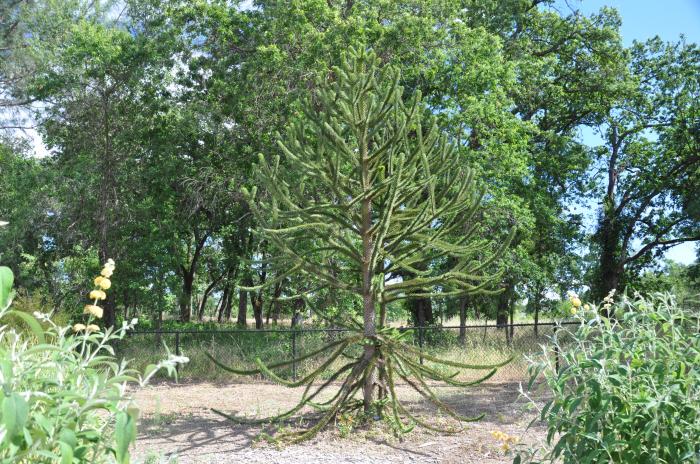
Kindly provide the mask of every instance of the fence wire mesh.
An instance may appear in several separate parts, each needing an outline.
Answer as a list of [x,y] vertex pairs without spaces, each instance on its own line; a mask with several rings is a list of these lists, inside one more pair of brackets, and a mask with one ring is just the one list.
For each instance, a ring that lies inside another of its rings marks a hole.
[[[124,359],[130,360],[132,366],[142,368],[167,356],[167,351],[186,356],[191,360],[180,369],[180,378],[187,380],[227,381],[250,381],[250,377],[237,376],[218,367],[207,357],[207,352],[223,364],[239,369],[254,368],[257,358],[266,364],[297,358],[343,336],[346,331],[342,329],[322,328],[288,328],[284,329],[252,329],[132,331],[117,346],[117,353]],[[491,381],[527,381],[528,358],[546,353],[549,357],[557,355],[550,347],[550,339],[558,330],[560,338],[571,323],[558,323],[448,326],[412,327],[397,327],[404,340],[429,355],[464,363],[483,364],[495,364],[512,357],[512,361],[498,370]],[[290,378],[302,377],[320,365],[323,357],[306,359],[276,370],[278,374]],[[477,378],[484,375],[484,371],[465,371],[462,378]],[[421,362],[431,363],[417,355]]]

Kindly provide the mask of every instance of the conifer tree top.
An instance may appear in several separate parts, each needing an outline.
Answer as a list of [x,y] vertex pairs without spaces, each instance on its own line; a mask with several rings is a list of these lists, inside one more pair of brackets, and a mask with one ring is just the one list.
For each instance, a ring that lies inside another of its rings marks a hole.
[[[482,194],[477,188],[471,172],[458,157],[448,137],[439,131],[432,117],[422,104],[419,93],[404,101],[399,72],[396,68],[382,65],[373,51],[351,50],[305,107],[305,118],[293,124],[278,145],[286,159],[260,157],[259,178],[270,196],[261,202],[251,201],[258,220],[263,222],[265,235],[281,250],[287,263],[293,263],[290,272],[300,271],[327,285],[359,294],[363,294],[362,273],[369,273],[371,298],[382,304],[404,298],[489,292],[496,275],[486,272],[499,252],[488,243],[472,238],[477,222],[474,215],[480,206]],[[340,271],[358,277],[355,281],[340,280],[336,277]],[[439,262],[445,271],[437,274],[432,267]],[[292,178],[284,166],[298,167]],[[412,276],[398,281],[395,275]]]

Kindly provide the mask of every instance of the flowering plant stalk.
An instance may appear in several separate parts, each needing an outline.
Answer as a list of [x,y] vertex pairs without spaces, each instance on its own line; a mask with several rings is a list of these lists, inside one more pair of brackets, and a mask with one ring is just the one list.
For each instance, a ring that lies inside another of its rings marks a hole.
[[164,369],[171,375],[176,375],[176,365],[188,359],[170,355],[158,364],[149,366],[141,373],[128,367],[127,362],[116,360],[112,342],[123,338],[137,322],[136,318],[118,328],[101,328],[98,324],[104,313],[97,303],[106,298],[105,292],[111,285],[109,278],[114,270],[114,262],[109,260],[95,283],[97,288],[89,293],[92,303],[85,307],[86,322],[65,328],[54,323],[49,315],[36,312],[32,315],[10,309],[13,275],[8,268],[0,267],[0,323],[9,315],[19,317],[28,327],[28,331],[19,331],[0,325],[0,384],[2,388],[0,411],[0,461],[16,463],[95,463],[116,462],[121,464],[130,462],[129,447],[136,438],[137,411],[126,392],[127,383],[146,384],[159,370]]

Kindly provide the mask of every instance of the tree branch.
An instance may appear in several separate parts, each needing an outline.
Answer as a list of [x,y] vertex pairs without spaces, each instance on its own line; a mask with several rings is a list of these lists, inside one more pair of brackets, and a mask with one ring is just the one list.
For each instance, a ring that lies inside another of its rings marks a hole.
[[624,264],[631,262],[639,258],[645,254],[652,249],[658,246],[664,246],[673,245],[686,242],[695,241],[700,241],[700,235],[692,237],[684,237],[675,239],[665,240],[661,240],[657,239],[641,248],[638,252],[624,260]]

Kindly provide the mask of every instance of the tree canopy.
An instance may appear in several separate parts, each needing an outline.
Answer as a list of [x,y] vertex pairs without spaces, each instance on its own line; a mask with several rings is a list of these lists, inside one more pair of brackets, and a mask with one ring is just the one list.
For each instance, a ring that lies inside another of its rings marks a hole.
[[[401,104],[411,108],[411,96],[419,94],[456,163],[455,172],[469,169],[485,193],[474,212],[470,241],[504,243],[514,229],[509,248],[486,269],[490,275],[499,269],[498,294],[467,295],[454,282],[436,292],[428,277],[449,273],[461,264],[454,256],[425,255],[390,271],[397,281],[422,283],[406,303],[387,295],[390,316],[427,325],[452,316],[512,320],[518,300],[538,317],[553,296],[575,287],[600,299],[612,288],[635,287],[671,245],[699,239],[698,198],[698,45],[656,39],[626,47],[620,39],[620,15],[609,7],[590,15],[556,9],[553,0],[468,1],[386,0],[275,2],[152,0],[86,1],[13,0],[0,6],[0,156],[2,218],[11,224],[0,231],[0,252],[24,290],[42,295],[48,305],[69,314],[80,307],[69,297],[75,284],[109,258],[119,261],[121,276],[104,307],[109,322],[136,312],[158,321],[165,317],[247,321],[250,305],[256,326],[318,306],[347,319],[361,315],[363,307],[340,287],[356,287],[345,244],[336,236],[334,248],[319,254],[309,229],[305,240],[296,239],[316,265],[331,266],[336,284],[320,288],[288,270],[296,264],[275,241],[261,233],[268,219],[254,213],[243,192],[257,187],[257,198],[272,198],[274,189],[259,183],[258,152],[270,163],[278,155],[289,188],[298,188],[307,174],[304,164],[286,156],[276,137],[289,127],[306,126],[321,106],[317,91],[349,47],[373,49],[381,65],[400,69]],[[330,194],[316,179],[304,182],[305,192],[320,202]],[[36,158],[28,128],[37,130],[48,151]],[[599,147],[581,139],[581,132],[599,134]],[[596,224],[587,224],[581,210],[596,210]],[[468,236],[457,227],[445,234],[452,240]]]

